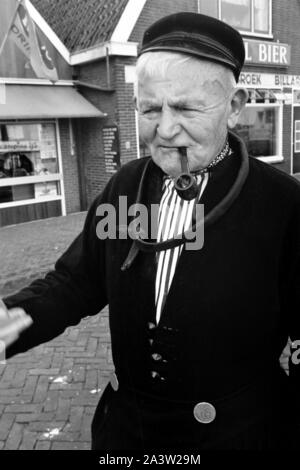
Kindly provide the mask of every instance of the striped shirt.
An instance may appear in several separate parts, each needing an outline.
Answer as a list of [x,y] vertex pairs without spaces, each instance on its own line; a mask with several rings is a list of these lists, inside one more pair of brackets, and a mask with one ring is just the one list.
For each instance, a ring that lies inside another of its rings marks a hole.
[[[160,202],[158,218],[158,230],[157,241],[160,242],[167,240],[181,234],[191,228],[193,211],[195,205],[200,199],[207,184],[209,176],[208,172],[197,176],[197,182],[200,186],[199,197],[188,201],[181,198],[177,193],[174,187],[174,181],[169,177],[165,177],[163,185],[163,194]],[[155,289],[156,315],[156,322],[158,325],[165,303],[174,275],[178,261],[184,245],[183,244],[177,247],[163,251],[157,253],[157,267]]]

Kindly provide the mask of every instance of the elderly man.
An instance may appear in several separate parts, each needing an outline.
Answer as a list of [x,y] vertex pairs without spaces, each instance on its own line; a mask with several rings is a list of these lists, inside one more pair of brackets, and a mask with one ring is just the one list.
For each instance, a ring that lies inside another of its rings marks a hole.
[[[141,137],[151,152],[151,158],[140,159],[123,166],[92,205],[82,233],[58,261],[54,271],[14,296],[5,299],[6,311],[15,321],[17,330],[27,328],[14,343],[16,331],[6,330],[9,356],[28,349],[59,334],[68,326],[76,323],[85,315],[94,315],[109,303],[112,351],[116,375],[104,392],[96,411],[92,426],[93,449],[177,450],[192,449],[274,449],[290,447],[297,417],[291,380],[280,367],[278,358],[289,336],[295,341],[300,336],[299,295],[300,267],[300,186],[292,178],[265,164],[249,158],[243,143],[232,131],[247,100],[247,92],[236,85],[244,60],[244,43],[238,32],[218,20],[193,13],[180,13],[159,20],[146,31],[137,65],[138,89],[136,104],[139,115]],[[104,209],[109,204],[120,212],[120,196],[126,196],[128,207],[140,202],[150,211],[153,204],[158,206],[156,234],[150,240],[143,237],[146,224],[132,238],[124,230],[124,223],[118,219],[119,236],[103,239]],[[201,232],[203,225],[205,235],[197,249],[186,242]],[[204,204],[204,222],[199,207]]]

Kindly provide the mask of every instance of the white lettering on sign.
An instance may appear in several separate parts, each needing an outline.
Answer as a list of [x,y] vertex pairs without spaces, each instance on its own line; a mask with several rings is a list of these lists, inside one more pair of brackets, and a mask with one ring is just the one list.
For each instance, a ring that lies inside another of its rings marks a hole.
[[249,44],[246,40],[244,43],[245,49],[245,61],[248,62],[252,62],[252,60],[253,60],[249,50]]
[[261,78],[261,74],[251,73],[241,73],[240,76],[239,80],[239,84],[243,85],[244,86],[262,86]]
[[275,84],[276,86],[287,87],[300,87],[300,75],[290,75],[276,74],[275,77]]
[[38,141],[0,141],[0,152],[4,152],[31,151],[39,151],[40,149],[40,142]]
[[286,66],[290,65],[290,45],[286,44],[269,42],[263,41],[252,40],[244,40],[245,50],[245,63],[252,64],[278,65],[282,66]]
[[288,65],[287,58],[287,51],[285,47],[283,46],[278,45],[274,44],[268,44],[261,43],[263,44],[259,44],[259,60],[260,62],[284,65]]
[[295,87],[300,88],[300,75],[279,74],[257,73],[245,72],[241,72],[239,80],[239,84],[244,87],[265,88],[288,88]]

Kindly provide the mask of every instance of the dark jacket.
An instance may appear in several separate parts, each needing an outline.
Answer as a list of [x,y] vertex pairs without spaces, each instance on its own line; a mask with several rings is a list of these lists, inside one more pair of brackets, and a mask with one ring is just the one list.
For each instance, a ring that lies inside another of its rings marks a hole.
[[[89,211],[83,231],[56,264],[55,270],[19,293],[4,300],[8,307],[19,306],[32,316],[34,323],[8,351],[9,355],[24,351],[58,335],[68,326],[76,324],[83,316],[96,314],[108,303],[110,310],[110,323],[113,359],[121,389],[128,393],[132,391],[145,399],[161,400],[165,403],[193,407],[198,401],[215,403],[219,420],[209,425],[197,423],[189,411],[194,434],[194,426],[209,426],[210,444],[214,449],[213,436],[236,435],[242,430],[277,414],[277,424],[282,421],[277,412],[289,404],[289,413],[283,413],[282,420],[296,418],[291,381],[279,367],[279,356],[289,337],[300,340],[300,186],[297,181],[268,165],[251,158],[248,178],[238,198],[224,215],[206,230],[203,249],[196,251],[183,250],[158,327],[150,328],[148,324],[155,321],[154,291],[156,267],[154,253],[140,253],[128,271],[120,271],[131,245],[131,240],[98,240],[96,232],[99,219],[96,214],[99,204],[111,203],[117,208],[120,194],[128,196],[128,207],[134,203],[146,158],[127,163],[112,178],[101,195],[97,197]],[[235,180],[240,164],[241,141],[232,135],[230,139],[233,154],[217,165],[211,175],[201,201],[207,214],[225,195]],[[143,202],[147,205],[160,202],[163,173],[152,161],[143,193]]]

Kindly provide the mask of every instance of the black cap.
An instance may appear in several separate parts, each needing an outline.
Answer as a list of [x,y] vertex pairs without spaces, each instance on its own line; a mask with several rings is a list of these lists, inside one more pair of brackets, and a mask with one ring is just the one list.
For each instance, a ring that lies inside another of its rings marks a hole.
[[225,23],[212,17],[196,13],[185,12],[181,12],[164,17],[153,24],[147,29],[144,35],[139,56],[146,52],[161,51],[180,52],[216,62],[228,67],[232,70],[237,81],[245,60],[245,50],[243,40],[239,32]]

